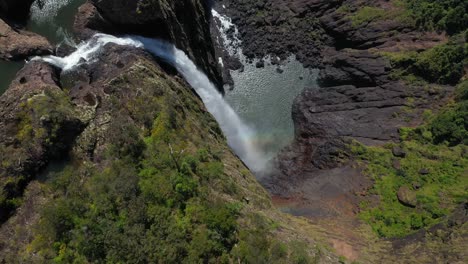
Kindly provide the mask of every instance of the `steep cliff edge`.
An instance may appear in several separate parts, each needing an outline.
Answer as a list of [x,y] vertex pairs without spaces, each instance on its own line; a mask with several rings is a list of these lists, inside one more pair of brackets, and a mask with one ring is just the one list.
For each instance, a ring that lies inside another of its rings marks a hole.
[[[201,100],[175,70],[142,49],[108,44],[99,51],[99,59],[86,61],[82,58],[76,67],[61,70],[40,60],[31,61],[20,71],[8,89],[0,98],[0,160],[0,262],[5,263],[87,263],[91,262],[128,263],[262,263],[333,263],[339,260],[322,242],[317,230],[300,219],[280,213],[272,206],[269,195],[235,154],[230,150],[220,129],[213,117],[207,112]],[[187,46],[188,51],[197,49]]]
[[222,90],[222,81],[220,71],[214,55],[214,49],[211,38],[209,27],[211,13],[208,5],[208,1],[200,0],[169,1],[163,0],[128,1],[122,0],[115,1],[106,0],[93,0],[81,7],[77,16],[75,27],[82,38],[88,38],[96,30],[113,34],[135,34],[167,40],[186,52],[189,56],[210,78]]
[[[20,207],[0,228],[0,257],[5,262],[96,261],[149,263],[161,261],[167,263],[210,261],[216,262],[237,261],[256,263],[263,261],[310,262],[314,258],[325,264],[337,259],[314,238],[313,229],[299,233],[301,221],[276,212],[267,193],[256,181],[254,177],[228,147],[218,125],[185,81],[178,76],[164,71],[149,54],[141,50],[109,44],[101,51],[100,60],[59,75],[49,66],[40,62],[29,63],[18,76],[6,94],[2,96],[4,110],[0,124],[8,127],[10,132],[1,138],[2,162],[2,182],[8,182],[1,194],[12,194],[29,181],[24,197],[8,195],[4,204]],[[54,160],[62,164],[39,178],[34,177],[39,169]],[[71,140],[63,140],[65,135]]]

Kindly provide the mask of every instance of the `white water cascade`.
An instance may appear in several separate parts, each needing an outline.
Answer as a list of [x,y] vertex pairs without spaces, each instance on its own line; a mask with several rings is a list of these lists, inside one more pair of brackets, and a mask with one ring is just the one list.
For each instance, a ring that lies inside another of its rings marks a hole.
[[267,161],[255,145],[255,135],[254,131],[244,124],[237,114],[225,100],[216,88],[202,71],[198,70],[196,66],[183,51],[179,50],[173,45],[164,41],[137,36],[116,37],[104,34],[97,34],[87,42],[78,45],[77,50],[71,54],[65,57],[48,56],[35,58],[43,60],[64,70],[69,70],[82,63],[88,63],[98,59],[97,56],[101,48],[108,43],[144,48],[151,53],[169,63],[178,70],[201,98],[209,112],[214,116],[226,137],[229,145],[234,151],[245,163],[252,171],[257,172],[264,171]]

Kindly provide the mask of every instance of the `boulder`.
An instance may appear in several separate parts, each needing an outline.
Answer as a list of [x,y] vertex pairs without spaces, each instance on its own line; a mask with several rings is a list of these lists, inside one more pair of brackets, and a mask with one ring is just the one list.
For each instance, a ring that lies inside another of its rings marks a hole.
[[393,147],[392,150],[392,154],[396,157],[402,158],[406,157],[406,153],[407,154],[405,150],[404,150],[400,147]]
[[419,170],[419,174],[422,175],[426,175],[430,174],[430,170],[426,168],[423,168]]
[[411,190],[406,186],[402,186],[398,189],[397,196],[397,197],[400,203],[406,206],[414,208],[417,204],[417,201],[415,192]]

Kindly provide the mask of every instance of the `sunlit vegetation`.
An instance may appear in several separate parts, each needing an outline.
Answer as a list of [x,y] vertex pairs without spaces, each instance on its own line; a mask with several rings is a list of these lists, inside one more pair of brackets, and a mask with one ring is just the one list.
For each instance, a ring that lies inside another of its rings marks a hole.
[[412,83],[418,80],[443,84],[456,84],[460,80],[464,73],[464,67],[467,63],[468,53],[468,45],[461,35],[452,38],[449,43],[440,45],[422,52],[387,52],[382,54],[389,58],[394,68],[393,75],[394,78],[408,80]]
[[[253,177],[227,147],[224,139],[212,117],[203,110],[189,89],[151,74],[151,65],[145,65],[113,81],[111,85],[126,87],[127,78],[136,78],[141,82],[139,98],[126,102],[125,107],[133,117],[131,122],[121,109],[120,102],[115,101],[112,118],[105,133],[107,143],[98,164],[77,159],[60,172],[51,175],[45,183],[50,199],[41,213],[41,218],[35,229],[35,238],[29,245],[25,260],[33,251],[35,257],[46,263],[259,263],[310,263],[310,253],[303,244],[292,241],[280,241],[274,234],[280,226],[260,210],[269,208],[267,193],[256,184]],[[259,197],[245,197],[246,193],[251,191]],[[243,185],[236,181],[237,174],[245,181]],[[157,90],[157,94],[148,93],[148,88]],[[142,101],[148,103],[139,106]]]
[[[366,172],[376,181],[369,194],[377,194],[379,198],[378,204],[374,206],[367,202],[361,204],[361,218],[368,222],[380,237],[399,237],[407,235],[420,229],[429,227],[439,222],[459,204],[468,201],[467,191],[468,187],[468,146],[466,141],[468,134],[468,126],[467,95],[468,91],[467,80],[458,86],[456,101],[428,120],[425,125],[415,128],[402,128],[400,132],[401,136],[401,145],[406,153],[405,157],[395,157],[392,153],[393,144],[386,147],[367,147],[357,144],[353,146],[354,151],[367,168]],[[414,207],[405,205],[398,200],[397,193],[404,186],[408,195],[415,197]]]
[[407,9],[416,26],[424,30],[429,30],[444,31],[450,34],[460,33],[468,28],[468,4],[466,1],[456,0],[404,0]]

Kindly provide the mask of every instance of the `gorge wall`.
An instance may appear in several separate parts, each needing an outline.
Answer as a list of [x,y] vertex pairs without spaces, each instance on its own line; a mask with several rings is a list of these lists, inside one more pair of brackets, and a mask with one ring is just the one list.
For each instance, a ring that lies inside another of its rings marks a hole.
[[[76,60],[78,64],[65,70],[49,65],[39,58],[27,63],[0,99],[0,157],[2,161],[0,167],[0,263],[97,262],[156,263],[233,262],[258,263],[306,262],[334,263],[338,259],[319,239],[312,227],[303,230],[304,222],[276,211],[272,206],[269,196],[252,174],[228,146],[221,130],[200,99],[173,67],[142,49],[109,43],[100,49],[95,60]],[[217,68],[211,68],[211,40],[207,39],[205,23],[207,6],[200,1],[150,1],[141,6],[125,1],[92,1],[80,8],[75,25],[80,37],[92,43],[91,30],[101,29],[106,32],[150,35],[140,30],[145,26],[161,29],[153,36],[173,41],[216,81]],[[72,54],[71,50],[60,50],[60,56]]]
[[86,38],[93,34],[93,30],[114,34],[134,34],[163,39],[175,44],[179,48],[185,51],[189,56],[210,78],[221,90],[222,82],[220,72],[217,61],[214,57],[214,48],[211,39],[209,28],[211,14],[209,5],[207,1],[194,0],[172,1],[161,0],[129,1],[120,0],[116,1],[107,1],[98,0],[91,1],[80,8],[75,25],[79,32],[79,37]]
[[[262,179],[262,183],[272,194],[276,204],[292,214],[304,216],[344,235],[340,238],[330,238],[336,249],[347,257],[369,262],[404,261],[408,263],[455,262],[467,257],[460,248],[460,241],[466,241],[466,199],[458,200],[444,196],[434,195],[438,208],[444,207],[444,201],[453,201],[451,212],[459,223],[451,230],[448,218],[428,213],[443,223],[425,233],[424,229],[406,239],[395,239],[386,255],[379,260],[365,257],[367,250],[378,251],[368,239],[349,231],[360,229],[364,217],[379,236],[388,236],[393,228],[401,231],[401,237],[421,228],[411,226],[404,217],[423,212],[428,204],[412,202],[413,209],[405,208],[402,192],[422,194],[422,185],[410,183],[432,181],[459,165],[453,175],[460,185],[467,174],[464,168],[466,147],[462,144],[446,148],[435,139],[437,132],[432,125],[439,111],[443,114],[451,109],[455,87],[460,90],[466,89],[466,18],[462,15],[448,23],[444,20],[434,26],[428,13],[439,11],[447,15],[466,13],[466,5],[446,2],[432,5],[422,1],[355,1],[347,0],[325,1],[320,0],[298,1],[221,1],[216,9],[230,17],[238,27],[243,51],[248,57],[261,59],[268,55],[283,59],[293,53],[306,66],[320,68],[319,86],[304,90],[295,100],[292,115],[295,126],[295,138],[291,145],[283,150],[276,159],[277,172]],[[450,253],[434,240],[420,238],[430,236],[436,230],[456,234],[461,240],[450,240]],[[465,110],[457,110],[461,121],[460,130],[466,132]],[[434,7],[425,13],[417,8]],[[449,169],[441,169],[442,164],[448,164]],[[416,244],[421,247],[416,250],[410,248]],[[392,215],[384,210],[399,212]],[[369,211],[383,213],[376,216]],[[421,179],[430,174],[432,179]],[[450,154],[441,156],[442,150]],[[430,168],[437,173],[427,173]],[[430,242],[437,246],[430,249]],[[428,156],[428,148],[434,153]]]

